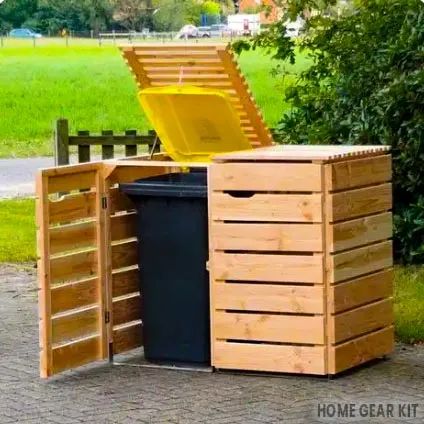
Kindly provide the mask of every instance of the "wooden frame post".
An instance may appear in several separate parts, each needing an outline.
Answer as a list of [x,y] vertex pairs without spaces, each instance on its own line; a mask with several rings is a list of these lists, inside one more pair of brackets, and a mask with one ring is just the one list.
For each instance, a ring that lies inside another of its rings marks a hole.
[[55,125],[54,140],[55,164],[56,166],[69,165],[69,124],[67,119],[62,118],[57,120]]

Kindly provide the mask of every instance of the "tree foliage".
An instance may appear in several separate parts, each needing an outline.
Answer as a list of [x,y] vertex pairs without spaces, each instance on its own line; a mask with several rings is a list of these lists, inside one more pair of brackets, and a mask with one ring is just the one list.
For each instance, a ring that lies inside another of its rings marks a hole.
[[[399,260],[408,263],[424,263],[424,3],[419,0],[356,0],[351,11],[340,16],[332,14],[318,14],[308,18],[312,5],[323,10],[336,3],[331,1],[288,0],[287,14],[267,32],[262,34],[252,42],[253,48],[260,46],[267,48],[277,59],[295,61],[295,42],[285,36],[285,21],[301,14],[307,19],[306,34],[297,44],[300,49],[309,53],[313,61],[312,66],[301,74],[299,80],[285,92],[285,100],[293,106],[282,118],[278,128],[284,141],[292,143],[334,144],[387,144],[392,146],[394,172],[395,252]],[[238,48],[247,47],[239,44]]]
[[112,29],[140,30],[144,28],[159,30],[178,30],[185,24],[191,23],[196,25],[200,24],[201,13],[215,15],[232,13],[234,9],[232,0],[7,0],[0,7],[0,31],[4,32],[14,28],[25,26],[46,33],[56,34],[63,29],[78,31],[97,31]]

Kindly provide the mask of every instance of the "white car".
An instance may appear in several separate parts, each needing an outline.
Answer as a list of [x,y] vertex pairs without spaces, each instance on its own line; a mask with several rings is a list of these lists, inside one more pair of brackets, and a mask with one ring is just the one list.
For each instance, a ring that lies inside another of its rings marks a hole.
[[178,33],[176,37],[177,39],[190,38],[197,38],[198,36],[198,28],[195,26],[190,24],[182,27],[180,31]]

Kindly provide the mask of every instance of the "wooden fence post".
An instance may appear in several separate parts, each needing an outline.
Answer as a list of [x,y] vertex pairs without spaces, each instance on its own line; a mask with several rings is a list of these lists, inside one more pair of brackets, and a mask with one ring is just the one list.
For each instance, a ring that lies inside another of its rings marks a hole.
[[54,140],[55,162],[55,166],[68,165],[69,163],[69,127],[68,120],[61,118],[56,121],[55,136]]
[[[91,157],[90,156],[90,145],[87,145],[82,144],[78,145],[78,162],[81,163],[85,163],[90,162]],[[89,136],[91,132],[87,131],[78,131],[78,136]]]

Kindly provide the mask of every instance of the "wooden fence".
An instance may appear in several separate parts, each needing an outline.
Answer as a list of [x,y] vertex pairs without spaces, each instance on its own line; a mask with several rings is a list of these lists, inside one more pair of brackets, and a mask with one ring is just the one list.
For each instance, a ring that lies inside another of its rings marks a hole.
[[76,146],[78,154],[78,163],[85,163],[91,161],[91,146],[101,146],[102,159],[113,159],[115,154],[115,146],[125,146],[125,156],[129,157],[139,155],[138,146],[147,146],[150,152],[160,152],[160,141],[157,137],[155,131],[151,130],[146,134],[138,134],[136,130],[127,130],[124,135],[115,135],[111,130],[105,130],[99,135],[90,135],[90,131],[78,131],[77,135],[69,135],[69,124],[67,119],[58,119],[55,124],[55,133],[54,142],[55,160],[56,166],[67,165],[70,163],[70,146]]

